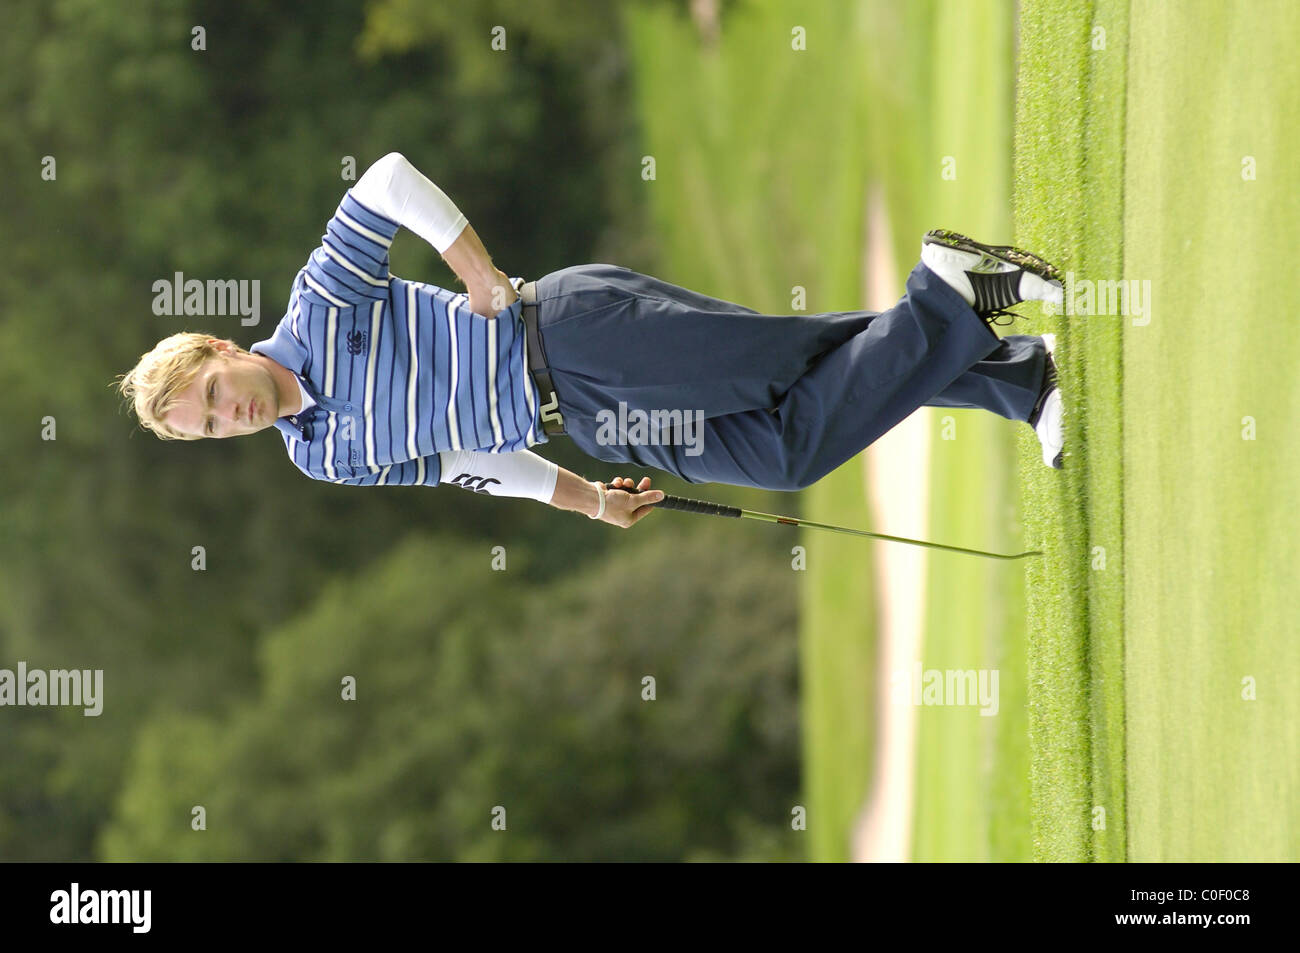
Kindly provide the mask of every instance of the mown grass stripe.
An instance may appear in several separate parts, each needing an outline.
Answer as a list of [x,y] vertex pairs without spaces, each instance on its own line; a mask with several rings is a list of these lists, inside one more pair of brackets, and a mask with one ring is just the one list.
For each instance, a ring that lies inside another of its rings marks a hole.
[[[1031,788],[1035,858],[1049,861],[1123,858],[1123,708],[1121,470],[1119,328],[1113,319],[1035,316],[1035,330],[1058,333],[1058,367],[1066,409],[1067,449],[1064,472],[1043,467],[1036,438],[1024,433],[1021,480],[1028,544],[1045,549],[1045,557],[1029,568]],[[1022,5],[1014,193],[1017,242],[1078,275],[1117,276],[1121,267],[1122,171],[1124,66],[1127,6],[1123,0],[1081,4],[1059,0],[1042,0]],[[1092,829],[1097,806],[1106,809],[1105,831]],[[1101,567],[1097,545],[1105,548],[1106,568]]]

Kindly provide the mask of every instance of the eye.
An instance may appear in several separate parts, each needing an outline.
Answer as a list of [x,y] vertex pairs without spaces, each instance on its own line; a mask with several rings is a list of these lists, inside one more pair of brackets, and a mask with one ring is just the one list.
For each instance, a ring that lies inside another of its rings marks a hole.
[[[208,396],[211,403],[215,398],[215,378],[210,382]],[[208,436],[213,436],[212,418],[208,418],[205,430]]]

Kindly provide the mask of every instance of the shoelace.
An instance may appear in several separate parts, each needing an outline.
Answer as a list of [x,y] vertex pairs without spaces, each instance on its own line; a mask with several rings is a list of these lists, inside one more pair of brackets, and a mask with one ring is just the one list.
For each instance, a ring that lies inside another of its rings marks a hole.
[[[1023,316],[1016,312],[1003,309],[981,313],[981,317],[989,326],[1008,327],[1014,323],[1014,319],[1019,318],[1023,320]],[[1006,322],[999,322],[992,319],[1000,316],[1005,316],[1011,319]]]

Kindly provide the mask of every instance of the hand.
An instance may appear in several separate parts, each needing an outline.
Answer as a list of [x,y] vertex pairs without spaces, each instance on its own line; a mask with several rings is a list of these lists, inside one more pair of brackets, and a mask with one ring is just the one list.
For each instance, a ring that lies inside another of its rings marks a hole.
[[655,508],[652,504],[662,500],[665,496],[662,491],[644,492],[649,490],[652,480],[648,477],[643,477],[637,489],[642,492],[636,495],[626,492],[634,487],[631,478],[617,477],[609,484],[606,493],[606,509],[601,520],[623,528],[628,528],[649,514]]
[[495,279],[470,289],[468,296],[470,309],[474,314],[489,318],[493,318],[520,298],[503,271],[496,270]]

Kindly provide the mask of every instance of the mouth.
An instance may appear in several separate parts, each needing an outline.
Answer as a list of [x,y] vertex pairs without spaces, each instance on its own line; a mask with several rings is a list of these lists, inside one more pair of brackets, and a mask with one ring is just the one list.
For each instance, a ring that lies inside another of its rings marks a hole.
[[255,421],[256,404],[255,399],[250,401],[248,413],[248,418],[250,423]]

